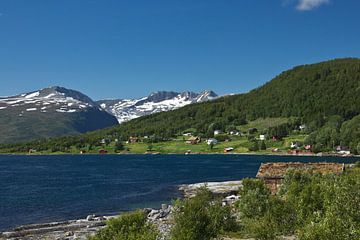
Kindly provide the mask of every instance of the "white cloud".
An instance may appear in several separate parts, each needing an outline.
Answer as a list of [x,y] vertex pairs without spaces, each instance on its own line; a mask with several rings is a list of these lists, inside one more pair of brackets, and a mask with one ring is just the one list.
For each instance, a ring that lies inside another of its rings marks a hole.
[[296,8],[300,11],[308,11],[318,7],[324,4],[327,4],[331,1],[329,0],[299,0],[299,2]]

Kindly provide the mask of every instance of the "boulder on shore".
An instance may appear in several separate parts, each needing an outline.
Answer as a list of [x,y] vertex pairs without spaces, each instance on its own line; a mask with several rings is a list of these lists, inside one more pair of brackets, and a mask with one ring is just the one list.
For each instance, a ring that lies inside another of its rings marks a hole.
[[190,197],[194,197],[199,189],[202,187],[207,187],[209,191],[216,195],[218,195],[224,197],[231,195],[237,194],[239,190],[242,186],[242,181],[240,180],[238,181],[214,182],[209,182],[192,184],[182,185],[179,186],[179,190],[183,192],[184,193],[184,197],[188,198]]

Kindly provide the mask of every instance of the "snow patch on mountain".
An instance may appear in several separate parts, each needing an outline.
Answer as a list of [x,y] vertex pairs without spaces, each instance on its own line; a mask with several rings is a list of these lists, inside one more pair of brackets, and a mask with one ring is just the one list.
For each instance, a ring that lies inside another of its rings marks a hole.
[[139,99],[129,99],[107,100],[102,100],[98,101],[99,106],[107,111],[118,119],[119,123],[121,123],[143,116],[151,114],[160,112],[173,110],[190,104],[202,102],[212,100],[218,97],[213,91],[204,91],[200,93],[188,92],[181,92],[183,93],[173,92],[161,91],[150,94],[148,97],[144,97]]

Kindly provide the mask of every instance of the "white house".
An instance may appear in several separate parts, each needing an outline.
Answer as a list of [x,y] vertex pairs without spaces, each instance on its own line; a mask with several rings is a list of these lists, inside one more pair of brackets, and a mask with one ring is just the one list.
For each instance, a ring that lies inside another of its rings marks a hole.
[[208,145],[214,144],[212,145],[214,145],[218,143],[217,139],[213,138],[208,138],[210,139],[206,139],[208,140],[206,141]]
[[263,141],[266,140],[266,136],[264,135],[259,135],[259,140]]
[[306,125],[304,124],[303,124],[299,126],[299,129],[302,130],[306,129]]
[[221,130],[215,130],[214,133],[214,135],[218,135],[221,134]]
[[240,132],[235,130],[231,131],[228,133],[231,135],[240,135]]
[[290,148],[291,147],[293,149],[298,148],[299,147],[299,143],[297,142],[291,142]]

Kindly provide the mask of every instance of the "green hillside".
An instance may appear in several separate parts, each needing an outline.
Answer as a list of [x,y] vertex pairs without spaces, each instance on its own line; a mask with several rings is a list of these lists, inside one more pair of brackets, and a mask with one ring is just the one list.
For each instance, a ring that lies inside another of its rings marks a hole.
[[[336,115],[341,118],[340,125],[345,121],[350,120],[360,113],[360,59],[347,58],[328,61],[315,64],[298,66],[282,73],[264,85],[249,92],[249,93],[223,97],[214,101],[197,104],[189,105],[177,110],[145,116],[114,127],[89,133],[79,136],[44,141],[40,145],[44,146],[81,144],[96,144],[99,140],[107,137],[125,140],[132,136],[154,136],[158,140],[168,139],[190,130],[200,135],[211,136],[214,129],[226,130],[239,129],[250,121],[262,118],[288,118],[295,119],[293,125],[305,123],[308,127],[308,133],[316,133],[325,123],[330,116]],[[26,147],[39,147],[39,142],[26,144]],[[8,145],[2,147],[10,150],[14,147],[18,149],[20,145]],[[312,141],[313,145],[317,143],[316,139]],[[340,135],[337,143],[341,142]],[[340,133],[340,128],[335,130]],[[351,126],[354,124],[346,124]]]
[[299,66],[284,72],[266,84],[248,93],[220,98],[215,101],[187,106],[178,110],[152,115],[134,120],[113,129],[124,135],[148,135],[155,134],[161,136],[170,136],[190,128],[194,128],[201,132],[206,132],[210,125],[214,123],[216,128],[224,129],[230,125],[240,125],[246,120],[269,117],[288,117],[293,116],[302,118],[304,122],[309,122],[321,116],[339,115],[346,119],[352,118],[360,113],[360,59],[339,59],[316,64]]

